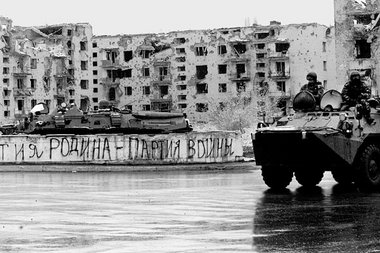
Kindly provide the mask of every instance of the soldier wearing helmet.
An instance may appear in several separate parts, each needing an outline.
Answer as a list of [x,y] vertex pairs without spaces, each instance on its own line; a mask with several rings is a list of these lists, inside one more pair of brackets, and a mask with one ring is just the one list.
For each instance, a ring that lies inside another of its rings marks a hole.
[[317,79],[317,75],[315,72],[311,72],[307,74],[306,79],[309,82],[301,87],[301,91],[307,91],[311,93],[314,97],[316,100],[316,104],[319,105],[319,103],[324,91],[324,88],[321,83]]
[[354,106],[358,109],[358,113],[362,115],[367,121],[367,123],[372,124],[373,120],[370,115],[370,107],[368,101],[371,95],[371,91],[369,87],[368,87],[361,81],[361,77],[359,73],[355,71],[350,74],[350,79],[344,86],[342,91],[343,103],[344,106],[341,109]]

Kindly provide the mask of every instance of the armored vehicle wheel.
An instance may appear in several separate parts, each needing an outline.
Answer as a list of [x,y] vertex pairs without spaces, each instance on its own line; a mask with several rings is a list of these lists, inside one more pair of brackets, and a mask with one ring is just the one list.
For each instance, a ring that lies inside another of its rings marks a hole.
[[292,180],[293,176],[293,172],[288,168],[281,166],[263,166],[262,169],[262,176],[265,183],[268,187],[275,189],[282,189],[287,187]]
[[377,146],[372,144],[367,146],[360,155],[358,162],[356,182],[359,188],[359,189],[370,190],[380,189],[380,148]]
[[323,170],[316,168],[310,168],[308,169],[303,169],[295,171],[295,176],[298,183],[305,187],[312,187],[318,185],[321,180],[322,180],[324,172]]
[[348,167],[341,167],[339,168],[333,169],[331,172],[334,179],[337,183],[344,185],[348,185],[354,182],[354,177],[352,169]]

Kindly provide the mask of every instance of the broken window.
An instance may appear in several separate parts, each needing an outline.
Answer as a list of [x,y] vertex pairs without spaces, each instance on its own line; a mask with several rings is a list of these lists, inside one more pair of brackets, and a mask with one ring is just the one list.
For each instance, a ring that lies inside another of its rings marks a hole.
[[290,46],[290,44],[288,43],[277,43],[276,42],[275,47],[276,52],[283,52],[283,53],[287,52]]
[[244,82],[237,82],[236,85],[237,92],[245,92],[246,90],[246,83]]
[[207,54],[207,50],[206,46],[199,46],[195,48],[196,50],[196,56],[206,56]]
[[98,71],[97,70],[93,70],[93,75],[97,75],[98,73]]
[[3,63],[8,64],[9,62],[9,57],[3,57]]
[[87,41],[81,41],[80,44],[80,50],[82,51],[86,51],[87,49]]
[[378,14],[359,14],[354,16],[354,24],[358,24],[367,25],[371,24],[373,20],[375,20],[377,18]]
[[4,117],[10,117],[10,111],[9,110],[5,110],[4,113]]
[[183,109],[187,108],[187,104],[181,103],[179,103],[178,106],[179,109]]
[[86,61],[81,61],[81,70],[87,70],[88,68],[88,62]]
[[93,84],[98,84],[98,79],[93,79]]
[[246,71],[245,68],[245,64],[239,63],[241,64],[236,64],[236,68],[237,78],[241,78]]
[[62,26],[57,26],[59,27],[47,27],[39,29],[39,30],[47,35],[62,35]]
[[150,75],[150,68],[146,67],[147,68],[143,68],[143,76],[145,77],[149,77]]
[[143,109],[142,107],[143,111],[150,111],[151,110],[151,106],[149,104],[146,104],[142,105]]
[[186,57],[184,56],[180,57],[176,57],[176,61],[179,62],[185,62],[186,61]]
[[207,65],[199,65],[201,66],[196,66],[196,75],[197,79],[204,79],[205,77],[208,73]]
[[98,98],[97,97],[93,97],[92,100],[95,104],[96,103],[98,102]]
[[93,67],[97,67],[98,66],[97,61],[94,61],[93,63]]
[[225,64],[221,64],[223,65],[218,65],[218,73],[221,74],[226,74],[227,72],[227,65]]
[[227,91],[227,84],[225,83],[219,83],[219,90],[218,88],[219,93],[226,93]]
[[5,97],[10,95],[11,91],[12,90],[4,89],[4,95]]
[[132,69],[125,69],[127,70],[122,70],[122,73],[121,78],[131,78],[132,76]]
[[371,43],[369,43],[365,40],[356,40],[355,49],[356,47],[356,58],[370,58],[371,56]]
[[187,96],[185,95],[178,95],[178,101],[183,101],[187,99]]
[[141,50],[140,52],[140,56],[145,59],[149,58],[151,55],[153,51],[151,50]]
[[9,85],[9,78],[3,78],[3,84],[5,85]]
[[98,88],[93,88],[93,93],[98,93]]
[[31,89],[36,89],[37,80],[35,79],[30,79],[30,85]]
[[75,90],[73,89],[69,89],[69,94],[70,96],[74,96],[75,94]]
[[276,62],[276,70],[278,74],[285,74],[285,62]]
[[129,51],[124,51],[124,61],[126,62],[130,61],[133,57],[133,53],[130,49]]
[[264,53],[258,53],[257,55],[256,53],[256,58],[259,59],[265,58],[266,54]]
[[127,86],[126,88],[125,86],[125,93],[127,96],[131,96],[132,94],[132,87],[131,86]]
[[112,61],[110,62],[113,64],[115,64],[118,57],[118,52],[113,50],[110,50],[106,51],[106,60]]
[[186,79],[186,75],[179,75],[178,78],[180,81],[185,81]]
[[67,36],[71,36],[72,35],[72,31],[73,30],[69,29],[67,31]]
[[93,48],[97,48],[97,42],[93,42],[92,45]]
[[258,72],[256,73],[259,78],[265,78],[265,72]]
[[93,52],[92,56],[94,57],[92,58],[97,58],[97,52]]
[[198,94],[203,94],[208,93],[208,85],[205,83],[197,83],[196,86],[196,90]]
[[10,106],[10,100],[4,100],[4,106]]
[[24,80],[22,79],[17,79],[17,89],[23,89],[24,87]]
[[239,54],[244,54],[246,51],[247,50],[246,45],[245,43],[236,43],[238,44],[234,44],[233,47],[236,53],[237,52]]
[[279,81],[275,84],[277,84],[277,90],[283,92],[287,91],[286,90],[285,81]]
[[219,45],[218,48],[218,54],[221,55],[222,55],[227,53],[227,49],[226,45]]
[[70,50],[72,46],[72,41],[68,40],[70,41],[67,41],[67,46]]
[[30,63],[31,69],[36,69],[37,67],[37,59],[33,58],[31,58],[31,62]]
[[161,81],[165,80],[168,75],[168,67],[164,66],[163,67],[159,67],[159,80]]
[[177,70],[180,72],[187,70],[186,69],[186,67],[184,66],[178,66]]
[[31,102],[31,107],[32,109],[35,105],[36,107],[37,101],[36,99],[32,99]]
[[9,74],[9,68],[7,67],[3,67],[3,74]]
[[175,38],[175,43],[178,44],[182,44],[186,42],[186,39],[184,38]]
[[180,90],[186,90],[187,89],[187,85],[177,85],[177,89]]
[[207,112],[208,110],[208,104],[206,103],[196,103],[196,111],[199,112]]
[[185,53],[185,48],[176,48],[176,53],[179,54],[181,53]]
[[81,79],[80,84],[81,89],[88,89],[89,85],[88,86],[89,82],[88,80],[82,80]]
[[259,43],[261,44],[256,44],[256,49],[265,49],[265,43]]
[[150,86],[143,86],[143,95],[149,95],[150,93]]

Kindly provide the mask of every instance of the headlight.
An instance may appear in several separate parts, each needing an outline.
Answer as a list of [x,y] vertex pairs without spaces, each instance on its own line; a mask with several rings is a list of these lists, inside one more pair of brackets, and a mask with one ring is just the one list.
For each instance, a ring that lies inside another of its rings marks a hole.
[[347,114],[345,113],[340,113],[339,118],[340,121],[345,121],[347,118]]

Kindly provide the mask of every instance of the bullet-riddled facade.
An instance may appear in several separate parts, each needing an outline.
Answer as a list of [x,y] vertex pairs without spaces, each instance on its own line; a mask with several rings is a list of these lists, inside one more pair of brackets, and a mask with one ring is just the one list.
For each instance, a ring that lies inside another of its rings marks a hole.
[[337,69],[337,86],[341,89],[348,80],[351,72],[356,71],[360,72],[363,80],[372,87],[372,95],[379,95],[379,74],[380,68],[378,61],[380,55],[378,35],[379,31],[380,7],[380,0],[364,0],[360,1],[350,0],[335,0],[334,4],[335,14],[335,30]]
[[191,120],[207,122],[208,110],[240,94],[247,97],[252,97],[258,89],[268,89],[267,95],[272,98],[282,107],[291,105],[290,101],[306,81],[306,74],[311,71],[316,72],[320,81],[330,88],[335,84],[335,58],[334,29],[319,24],[307,24],[283,25],[274,21],[268,26],[256,25],[245,27],[182,31],[158,34],[119,35],[115,36],[93,36],[91,26],[87,23],[55,25],[40,27],[12,27],[12,21],[6,18],[0,18],[1,30],[2,88],[2,103],[0,103],[0,113],[3,122],[25,116],[36,103],[43,102],[49,103],[51,109],[62,102],[75,103],[83,110],[96,109],[100,100],[108,100],[121,109],[125,107],[133,110],[184,111]]

